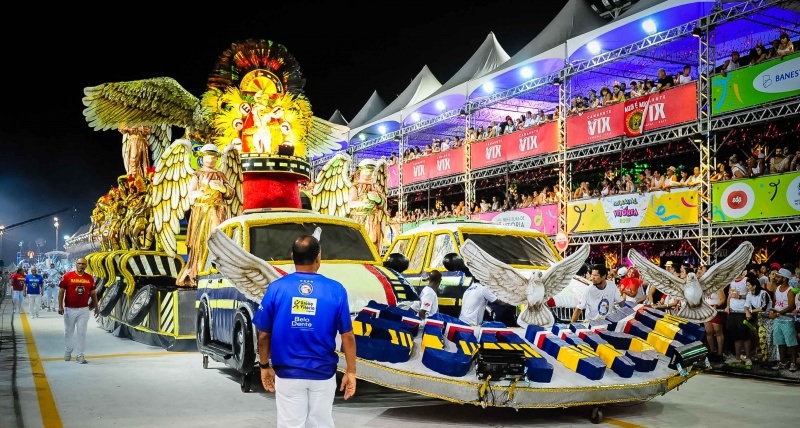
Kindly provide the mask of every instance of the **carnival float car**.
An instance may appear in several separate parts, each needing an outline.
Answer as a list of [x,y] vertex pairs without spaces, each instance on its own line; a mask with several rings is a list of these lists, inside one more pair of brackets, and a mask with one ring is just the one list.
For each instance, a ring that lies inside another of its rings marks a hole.
[[241,375],[241,387],[244,392],[250,391],[250,373],[254,370],[257,356],[257,334],[251,321],[269,282],[294,270],[290,248],[293,241],[300,235],[312,234],[318,238],[323,249],[321,266],[319,272],[344,284],[348,293],[349,305],[354,316],[371,303],[395,307],[409,307],[419,300],[417,293],[404,278],[395,271],[384,267],[362,224],[351,219],[321,214],[310,210],[285,208],[267,209],[249,211],[220,224],[208,240],[209,250],[197,278],[197,311],[196,326],[198,350],[203,354],[203,366],[207,368],[209,357],[236,369]]

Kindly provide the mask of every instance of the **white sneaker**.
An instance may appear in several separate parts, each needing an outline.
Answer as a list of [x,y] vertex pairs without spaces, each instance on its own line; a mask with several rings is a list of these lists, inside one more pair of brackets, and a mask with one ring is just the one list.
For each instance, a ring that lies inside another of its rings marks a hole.
[[747,366],[752,366],[752,360],[750,358],[746,358],[744,361],[744,364]]
[[71,351],[65,351],[64,358],[65,361],[70,361],[71,359]]
[[76,359],[77,363],[80,364],[86,364],[87,362],[83,355],[78,355],[78,356]]
[[797,370],[797,366],[794,362],[790,364],[789,369],[790,372],[796,372]]

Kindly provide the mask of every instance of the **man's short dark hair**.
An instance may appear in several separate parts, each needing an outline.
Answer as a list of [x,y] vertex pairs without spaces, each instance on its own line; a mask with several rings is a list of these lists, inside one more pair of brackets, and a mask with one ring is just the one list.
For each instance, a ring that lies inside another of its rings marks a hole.
[[320,253],[320,245],[318,240],[314,236],[308,235],[302,235],[296,239],[292,246],[292,258],[295,265],[313,265],[317,257]]
[[607,267],[605,265],[601,264],[596,264],[592,266],[592,271],[597,270],[600,275],[604,277],[607,275],[608,271]]
[[442,277],[442,273],[435,269],[429,273],[428,280],[429,284],[437,284],[441,283]]

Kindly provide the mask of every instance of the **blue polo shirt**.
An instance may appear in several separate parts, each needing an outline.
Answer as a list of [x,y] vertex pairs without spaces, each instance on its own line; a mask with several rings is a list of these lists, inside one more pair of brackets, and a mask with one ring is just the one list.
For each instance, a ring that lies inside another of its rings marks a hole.
[[271,283],[268,287],[264,297],[254,316],[253,323],[260,331],[272,333],[271,360],[277,376],[282,378],[324,380],[334,377],[339,358],[336,352],[336,335],[352,331],[352,321],[350,315],[347,293],[342,283],[316,273],[296,272],[287,275]]
[[38,274],[28,274],[25,278],[25,282],[27,290],[27,294],[42,294],[42,288],[44,283],[44,279],[42,275]]

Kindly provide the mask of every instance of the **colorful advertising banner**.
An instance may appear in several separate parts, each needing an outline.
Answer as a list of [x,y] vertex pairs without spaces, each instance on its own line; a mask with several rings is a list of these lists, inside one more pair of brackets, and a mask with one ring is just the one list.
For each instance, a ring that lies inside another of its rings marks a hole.
[[399,187],[399,166],[396,164],[388,167],[387,188],[394,188]]
[[[413,229],[419,226],[432,223],[435,220],[423,220],[416,222],[407,222],[399,224],[402,230],[401,232],[405,232],[409,230]],[[457,217],[448,217],[447,220],[452,220],[467,219],[467,216],[461,216]]]
[[645,131],[671,126],[697,119],[697,90],[696,83],[687,83],[660,93],[656,93],[626,101],[624,109],[625,132],[626,136],[636,136],[640,135]]
[[734,180],[712,184],[712,199],[713,203],[712,220],[716,222],[726,222],[764,219],[796,216],[800,215],[800,171],[782,174],[771,175],[748,179]]
[[510,161],[558,151],[558,129],[556,121],[543,124],[499,137],[473,144],[471,153],[472,159],[472,169],[478,169]]
[[800,94],[800,54],[796,53],[781,60],[772,60],[733,71],[724,76],[720,74],[712,78],[712,114],[719,114],[782,99]]
[[515,210],[500,212],[492,212],[473,214],[470,218],[481,220],[490,221],[498,224],[528,228],[550,235],[556,234],[558,223],[558,208],[556,204],[535,207],[523,208]]
[[625,130],[624,123],[624,103],[620,103],[589,111],[568,117],[566,121],[567,143],[567,147],[574,147],[594,143],[623,135]]
[[567,224],[569,233],[575,233],[619,229],[655,227],[696,224],[698,220],[698,193],[696,188],[673,188],[670,192],[662,191],[651,192],[640,194],[636,193],[610,196],[598,199],[586,199],[569,202],[567,208]]
[[443,152],[432,154],[403,164],[403,177],[404,185],[411,184],[429,179],[443,177],[464,172],[464,147],[454,149],[450,149]]

